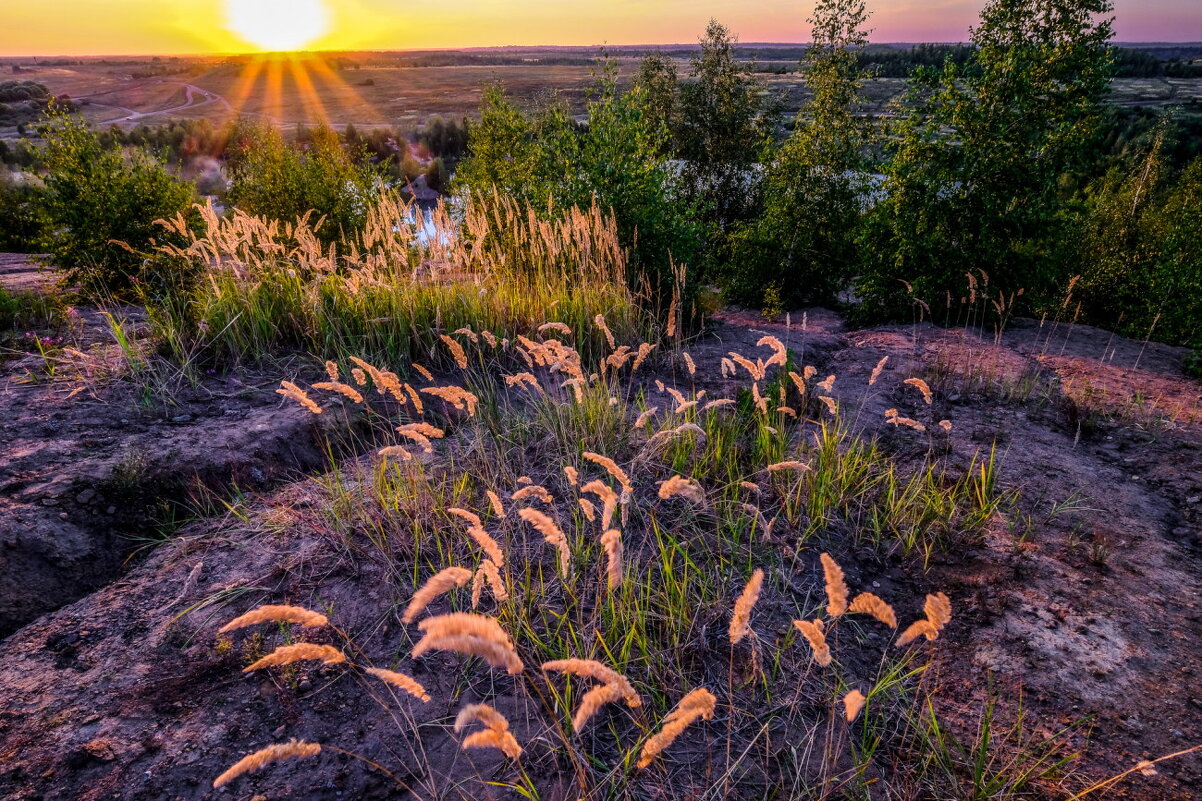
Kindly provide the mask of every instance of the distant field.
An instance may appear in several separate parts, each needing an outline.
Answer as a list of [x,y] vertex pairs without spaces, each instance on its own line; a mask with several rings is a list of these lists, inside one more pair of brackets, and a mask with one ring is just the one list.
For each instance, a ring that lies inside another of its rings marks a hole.
[[[475,114],[483,85],[499,80],[522,102],[533,102],[540,96],[556,90],[579,111],[595,76],[584,52],[568,57],[524,60],[511,54],[504,59],[518,63],[474,63],[444,66],[409,66],[405,64],[432,60],[387,54],[274,60],[193,59],[168,61],[126,59],[119,62],[92,60],[53,65],[21,65],[18,77],[43,83],[57,95],[68,95],[80,102],[86,117],[97,123],[129,127],[180,118],[208,118],[219,122],[240,113],[269,118],[285,125],[326,121],[336,126],[417,125],[434,116],[456,118]],[[1126,78],[1114,81],[1114,103],[1156,106],[1202,101],[1202,79]],[[800,74],[764,74],[769,86],[783,95],[787,113],[796,112],[808,95]],[[868,82],[869,111],[882,114],[904,92],[904,79],[880,78]],[[619,53],[622,80],[629,80],[637,66],[637,53]],[[0,74],[7,78],[14,62],[0,62]],[[683,72],[688,69],[684,54],[676,54]],[[485,58],[464,53],[465,60]]]

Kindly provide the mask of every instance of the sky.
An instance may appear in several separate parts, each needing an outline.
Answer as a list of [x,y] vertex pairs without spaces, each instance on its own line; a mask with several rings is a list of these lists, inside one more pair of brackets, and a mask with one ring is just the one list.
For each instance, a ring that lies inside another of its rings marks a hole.
[[[810,36],[806,22],[814,0],[448,0],[65,0],[0,0],[0,56],[236,53],[269,49],[294,27],[310,49],[376,50],[513,45],[580,45],[675,43],[694,42],[712,16],[736,32],[743,42],[805,42]],[[873,42],[964,41],[985,0],[868,0],[873,13]],[[1202,0],[1116,0],[1116,40],[1121,41],[1202,41]],[[288,14],[270,14],[272,4],[289,7]],[[308,17],[295,9],[308,6]],[[310,39],[313,30],[325,31]]]

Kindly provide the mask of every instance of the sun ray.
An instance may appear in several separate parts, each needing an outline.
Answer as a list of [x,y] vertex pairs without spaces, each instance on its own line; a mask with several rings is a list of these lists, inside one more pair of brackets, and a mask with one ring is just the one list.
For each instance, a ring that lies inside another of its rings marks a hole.
[[316,60],[311,58],[302,61],[294,54],[289,56],[288,67],[309,121],[325,125],[330,124],[330,117],[320,96],[315,87],[309,72],[308,63]]

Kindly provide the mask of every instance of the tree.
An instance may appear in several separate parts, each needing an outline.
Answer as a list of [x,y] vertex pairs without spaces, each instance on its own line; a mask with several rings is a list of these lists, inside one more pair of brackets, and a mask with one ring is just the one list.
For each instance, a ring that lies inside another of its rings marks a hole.
[[647,113],[651,120],[661,124],[667,134],[663,137],[665,155],[676,152],[675,132],[679,129],[679,80],[675,64],[671,58],[658,51],[647,55],[641,63],[636,82],[644,94]]
[[155,264],[148,256],[154,249],[154,240],[163,240],[165,231],[155,223],[188,210],[194,201],[194,186],[169,174],[162,164],[141,152],[126,156],[121,150],[103,147],[96,133],[80,118],[52,106],[41,134],[45,138],[46,190],[46,213],[50,235],[50,250],[56,264],[67,271],[67,281],[77,283],[86,293],[125,292],[141,279],[165,277],[149,275],[146,270]]
[[813,98],[799,113],[794,131],[769,165],[762,185],[763,211],[733,237],[726,287],[732,299],[746,303],[760,303],[767,291],[789,306],[806,302],[829,302],[847,283],[858,260],[857,236],[868,191],[864,153],[871,140],[870,122],[856,113],[862,104],[861,86],[864,75],[859,65],[859,52],[868,42],[865,26],[868,16],[864,0],[819,0],[811,19],[812,41],[801,64]]
[[360,230],[365,225],[368,210],[383,185],[379,174],[368,164],[362,154],[349,151],[337,133],[327,126],[298,130],[298,137],[307,144],[289,145],[279,130],[269,125],[240,121],[231,133],[227,167],[232,179],[227,201],[245,212],[291,223],[309,212],[326,219],[318,233],[324,241],[331,242]]
[[993,287],[1008,292],[1025,289],[1028,297],[1043,297],[1058,281],[1068,248],[1067,223],[1059,188],[1062,175],[1079,170],[1086,160],[1110,73],[1111,20],[1098,17],[1113,10],[1110,0],[991,0],[982,11],[981,24],[971,32],[975,53],[963,66],[948,62],[940,69],[918,70],[910,86],[910,112],[895,132],[897,144],[885,169],[887,199],[875,209],[868,249],[873,258],[859,287],[868,315],[903,315],[910,306],[901,281],[909,281],[917,297],[931,300],[961,293],[965,271],[981,269],[991,277]]
[[701,51],[693,60],[690,79],[679,87],[679,125],[674,135],[679,157],[685,161],[682,174],[686,193],[705,207],[707,220],[721,232],[737,220],[745,219],[754,207],[756,185],[754,168],[772,141],[779,121],[779,108],[771,101],[763,84],[734,59],[734,47],[738,38],[716,20],[711,20],[701,41]]

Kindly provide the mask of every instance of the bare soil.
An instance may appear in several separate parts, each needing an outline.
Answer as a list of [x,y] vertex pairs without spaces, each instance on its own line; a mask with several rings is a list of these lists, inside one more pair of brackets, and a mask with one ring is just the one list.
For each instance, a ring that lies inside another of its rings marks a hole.
[[[927,571],[911,560],[852,559],[846,567],[853,587],[879,581],[885,594],[946,590],[958,608],[937,662],[942,702],[961,730],[972,731],[987,687],[998,689],[1011,709],[1021,693],[1031,731],[1045,735],[1084,720],[1067,745],[1085,751],[1077,769],[1095,780],[1202,741],[1202,593],[1202,423],[1202,385],[1183,376],[1181,350],[1135,342],[1082,326],[1051,328],[1020,319],[1001,337],[923,325],[851,331],[831,311],[809,310],[792,314],[788,325],[734,312],[719,316],[708,335],[687,348],[698,363],[711,367],[731,349],[749,354],[763,332],[784,338],[801,361],[838,376],[834,390],[845,411],[896,451],[921,457],[934,447],[964,465],[995,443],[1002,487],[1022,490],[1018,508],[977,546],[939,554]],[[431,687],[432,703],[377,702],[370,688],[331,668],[303,668],[283,679],[242,676],[246,647],[223,646],[215,631],[225,620],[260,603],[297,602],[331,610],[377,666],[407,654],[411,635],[395,621],[401,598],[374,561],[352,558],[325,534],[314,484],[303,481],[257,494],[242,514],[214,516],[191,523],[110,584],[34,621],[0,642],[0,796],[16,799],[385,798],[454,796],[454,777],[477,771],[502,781],[510,776],[489,752],[462,753],[449,728],[457,707],[486,696],[502,710],[531,702],[494,677],[460,678],[445,656],[415,662],[416,677]],[[178,411],[134,413],[128,394],[64,398],[49,385],[16,384],[0,396],[4,520],[25,516],[0,553],[34,565],[59,537],[82,543],[61,559],[60,584],[98,557],[111,500],[98,489],[131,449],[143,449],[151,463],[145,475],[219,474],[240,480],[310,465],[311,419],[283,409],[253,378],[217,378]],[[412,792],[339,753],[264,771],[229,791],[213,792],[210,780],[245,752],[290,737],[333,742],[389,768]],[[1181,800],[1202,798],[1202,759],[1196,754],[1160,765],[1159,776],[1135,775],[1108,798]],[[951,436],[927,437],[882,423],[885,408],[925,420],[952,420]],[[525,766],[544,787],[561,771],[552,743],[533,742]],[[705,785],[687,770],[688,743],[672,786],[682,799]],[[515,798],[505,789],[474,783],[457,790],[476,798]],[[926,376],[935,392],[931,408],[900,377]],[[31,617],[50,579],[15,597]],[[813,570],[790,579],[795,592],[814,592],[821,578]],[[888,355],[880,388],[866,388],[868,373]],[[708,389],[724,391],[715,369],[707,369]],[[105,580],[90,573],[78,596]],[[546,797],[576,798],[566,784]],[[35,529],[46,533],[27,543],[21,536]]]

